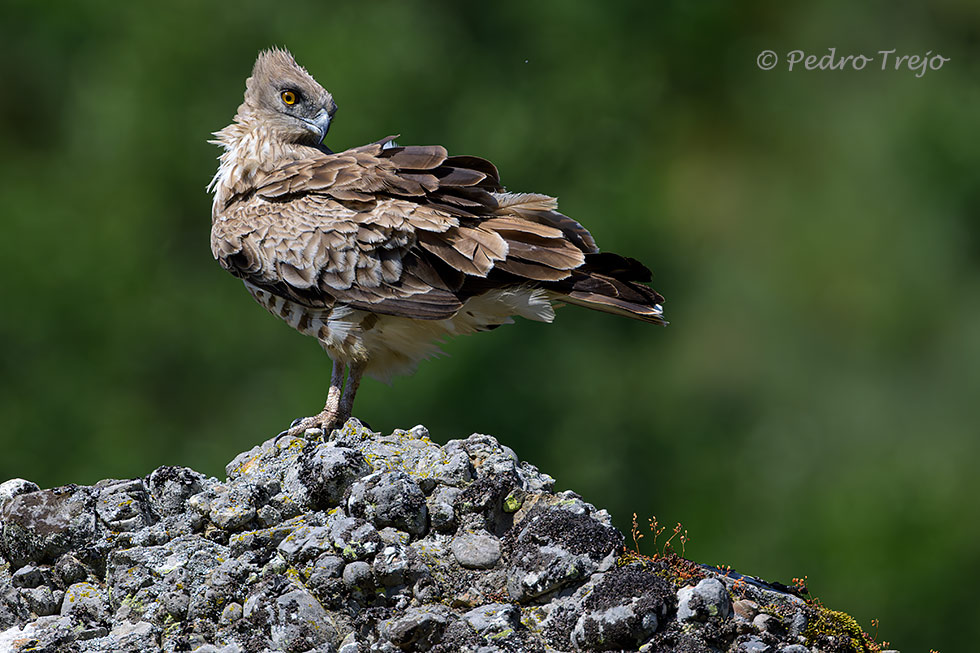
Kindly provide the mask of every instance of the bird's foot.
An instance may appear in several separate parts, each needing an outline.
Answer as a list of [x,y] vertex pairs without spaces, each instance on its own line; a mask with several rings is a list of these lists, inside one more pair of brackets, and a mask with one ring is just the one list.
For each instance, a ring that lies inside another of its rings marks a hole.
[[303,437],[309,429],[318,429],[325,433],[329,433],[332,429],[337,427],[339,422],[337,413],[333,411],[323,411],[317,415],[294,420],[288,429],[282,432],[277,436],[277,440],[283,437]]

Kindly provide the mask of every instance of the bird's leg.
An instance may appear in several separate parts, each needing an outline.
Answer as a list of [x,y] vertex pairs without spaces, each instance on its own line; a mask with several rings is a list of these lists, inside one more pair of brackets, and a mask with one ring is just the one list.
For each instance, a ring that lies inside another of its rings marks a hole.
[[342,426],[351,416],[354,399],[360,383],[366,364],[364,361],[351,362],[349,370],[348,376],[337,414],[337,422],[338,426]]
[[323,410],[317,415],[298,420],[286,431],[284,435],[301,436],[308,428],[321,428],[326,432],[343,423],[337,421],[342,402],[342,387],[344,378],[345,366],[343,362],[334,360],[332,366],[331,382]]
[[336,417],[339,409],[343,382],[344,380],[345,366],[342,362],[334,360],[332,366],[331,380],[324,408],[320,415],[325,418],[330,415],[331,421]]

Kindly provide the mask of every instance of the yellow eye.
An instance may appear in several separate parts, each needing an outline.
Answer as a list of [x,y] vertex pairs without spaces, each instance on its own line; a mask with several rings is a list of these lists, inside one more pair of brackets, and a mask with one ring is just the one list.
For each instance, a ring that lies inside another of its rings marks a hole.
[[289,90],[281,92],[281,98],[283,102],[287,105],[291,105],[296,104],[297,98],[295,93]]

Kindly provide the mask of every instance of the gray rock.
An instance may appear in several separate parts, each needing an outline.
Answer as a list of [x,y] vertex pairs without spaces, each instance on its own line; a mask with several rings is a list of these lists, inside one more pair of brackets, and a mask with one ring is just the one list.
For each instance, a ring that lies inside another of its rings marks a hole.
[[31,611],[39,616],[56,615],[59,611],[64,592],[57,590],[52,590],[50,586],[42,585],[42,586],[31,588],[25,588],[20,591],[21,596]]
[[790,635],[794,637],[800,636],[805,632],[808,621],[805,613],[802,610],[798,610],[793,616],[788,629]]
[[[812,653],[808,647],[798,644],[789,644],[779,648],[779,653]],[[888,653],[883,651],[882,653]]]
[[463,616],[463,620],[479,635],[485,638],[503,639],[520,627],[520,610],[512,604],[493,603],[481,606],[467,612]]
[[3,530],[1,547],[3,554],[16,569],[30,562],[53,563],[58,557],[72,549],[78,550],[95,537],[96,529],[93,492],[90,488],[75,488],[71,486],[16,495],[4,505],[2,516]]
[[34,651],[100,653],[161,651],[351,653],[413,651],[527,652],[588,650],[804,652],[799,643],[814,609],[797,597],[761,582],[740,583],[734,607],[727,597],[737,579],[710,572],[696,587],[677,588],[678,569],[665,559],[628,562],[620,556],[623,540],[608,515],[569,490],[552,494],[553,481],[491,437],[477,434],[439,447],[422,427],[380,436],[353,419],[333,433],[272,439],[234,458],[223,482],[182,467],[162,467],[143,479],[102,481],[93,486],[40,490],[24,480],[0,484],[0,652],[14,639],[28,638]]
[[46,575],[42,570],[42,566],[28,564],[15,571],[12,575],[11,581],[14,587],[31,588],[37,587],[45,582],[45,575],[50,576],[50,570]]
[[458,524],[454,506],[462,490],[455,487],[439,486],[430,496],[427,501],[431,528],[441,532],[454,532]]
[[420,579],[429,575],[429,570],[412,547],[402,544],[385,546],[375,557],[372,569],[375,578],[381,586],[391,589],[415,585]]
[[344,583],[349,587],[368,591],[374,587],[374,581],[371,567],[368,563],[361,561],[355,561],[345,565],[342,575]]
[[16,478],[0,483],[0,514],[2,514],[6,504],[15,497],[20,495],[38,491],[41,489],[33,482],[24,479]]
[[739,644],[737,649],[738,653],[773,653],[773,647],[759,638],[754,636],[750,636]]
[[340,504],[348,488],[358,479],[370,473],[371,469],[361,453],[354,450],[335,446],[331,443],[322,443],[310,448],[309,453],[305,453],[300,460],[300,465],[289,469],[284,476],[284,487],[289,495],[295,497],[300,504],[305,504],[318,509],[329,509]]
[[150,507],[150,497],[141,479],[134,480],[103,482],[96,485],[99,491],[96,503],[96,512],[99,518],[110,531],[123,532],[132,532],[151,525],[158,520]]
[[501,544],[498,538],[484,531],[459,534],[452,541],[451,550],[456,560],[461,566],[471,569],[488,569],[494,566],[501,558]]
[[77,640],[81,642],[97,638],[106,637],[109,632],[107,628],[103,626],[94,626],[90,627],[83,627],[80,629],[76,630],[77,636]]
[[297,518],[266,528],[244,531],[232,534],[228,540],[228,545],[231,550],[231,556],[238,558],[246,558],[259,564],[263,563],[274,554],[281,542],[295,530],[305,524]]
[[339,578],[342,574],[345,563],[341,557],[334,555],[326,554],[319,557],[314,563],[312,570],[312,574],[321,574],[327,578]]
[[62,585],[66,587],[86,579],[88,575],[88,571],[78,558],[72,554],[68,553],[60,557],[54,567],[54,573],[60,580]]
[[401,471],[413,478],[427,495],[437,486],[461,487],[473,479],[473,472],[469,457],[465,451],[451,450],[438,446],[429,439],[428,431],[421,425],[407,431],[397,430],[389,436],[377,436],[359,439],[356,443],[348,440],[370,461],[384,461],[383,465],[376,467],[378,471]]
[[706,578],[693,587],[684,587],[677,592],[678,610],[677,617],[679,621],[703,621],[712,617],[728,618],[731,613],[731,601],[724,584],[715,578]]
[[763,632],[770,632],[775,630],[780,627],[780,622],[778,618],[768,613],[760,613],[751,621],[754,627]]
[[455,440],[448,442],[445,448],[449,453],[460,449],[466,452],[479,477],[489,477],[512,474],[518,478],[520,488],[529,493],[550,492],[555,482],[551,476],[539,472],[536,467],[525,462],[520,462],[514,451],[508,447],[503,446],[492,436],[481,434],[474,434],[464,440]]
[[244,651],[237,643],[232,643],[222,647],[211,644],[207,644],[193,649],[193,653],[244,653]]
[[607,526],[589,516],[559,508],[550,508],[535,512],[524,520],[518,533],[509,541],[510,557],[512,566],[507,572],[507,590],[512,598],[521,602],[527,602],[559,589],[584,582],[591,573],[611,567],[622,544],[622,535],[611,526]]
[[576,595],[583,598],[576,606],[579,613],[569,636],[571,642],[577,650],[601,650],[634,649],[652,636],[673,606],[674,595],[671,586],[660,577],[637,568],[616,568],[608,572],[594,576],[589,585],[582,587]]
[[229,625],[233,624],[243,617],[243,608],[241,604],[233,601],[227,604],[222,611],[219,621],[220,625]]
[[304,589],[297,588],[280,596],[276,600],[275,622],[271,625],[271,641],[276,650],[293,651],[303,651],[322,646],[335,647],[339,641],[338,635],[331,618],[314,596]]
[[382,635],[390,642],[402,650],[427,651],[439,642],[448,622],[447,611],[443,606],[436,605],[423,608],[408,608],[402,616],[386,621],[380,628]]
[[427,526],[428,513],[424,495],[418,484],[407,474],[401,471],[376,472],[357,481],[351,488],[348,509],[351,514],[365,519],[371,522],[378,528],[393,527],[417,536],[423,534]]
[[65,593],[60,612],[62,616],[72,617],[83,622],[95,622],[100,623],[107,620],[107,606],[108,602],[104,592],[100,588],[93,584],[85,582],[79,582],[68,587]]
[[341,643],[338,649],[338,653],[360,653],[362,650],[361,644],[353,632],[350,632]]
[[163,466],[151,473],[147,479],[147,486],[149,487],[152,505],[156,513],[164,517],[183,514],[187,499],[203,490],[206,477],[198,472],[185,467]]
[[514,522],[514,514],[505,509],[505,501],[522,482],[515,472],[493,476],[482,476],[465,488],[456,498],[454,506],[456,516],[468,528],[481,528],[498,536],[502,535],[510,530]]
[[330,528],[326,526],[303,526],[297,528],[287,535],[276,548],[286,560],[294,564],[305,562],[318,557],[324,554],[334,552],[333,539]]
[[199,565],[190,576],[198,581],[191,584],[189,602],[187,608],[187,618],[192,619],[213,618],[222,612],[225,605],[230,602],[244,602],[246,595],[245,585],[248,578],[257,575],[253,566],[238,559],[231,558],[224,560],[214,567]]
[[251,490],[248,486],[236,485],[232,486],[224,485],[218,485],[212,489],[213,494],[209,503],[208,515],[213,523],[221,529],[231,531],[238,530],[253,520],[256,515],[256,511]]
[[329,526],[334,550],[346,561],[359,560],[365,560],[374,556],[381,546],[381,540],[377,530],[372,524],[362,519],[346,516],[339,511],[329,516],[327,524]]
[[153,651],[160,650],[157,644],[161,628],[145,621],[139,621],[134,623],[125,622],[115,625],[110,631],[108,636],[114,643],[115,649],[102,649],[105,650],[130,651]]
[[57,616],[41,616],[21,627],[14,626],[0,633],[0,651],[8,652],[30,650],[42,652],[61,653],[64,643],[73,641],[76,626],[70,619]]

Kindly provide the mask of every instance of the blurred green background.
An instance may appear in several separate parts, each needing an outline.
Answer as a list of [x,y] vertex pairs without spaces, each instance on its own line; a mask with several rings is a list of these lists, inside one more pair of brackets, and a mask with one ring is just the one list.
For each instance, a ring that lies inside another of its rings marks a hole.
[[[968,650],[980,635],[974,607],[980,568],[980,146],[980,4],[966,0],[925,3],[591,3],[575,1],[202,3],[186,0],[162,4],[99,2],[4,2],[0,24],[0,266],[0,478],[25,477],[46,487],[144,475],[161,464],[185,465],[221,477],[227,460],[322,406],[330,363],[318,346],[269,315],[213,261],[209,250],[210,200],[204,189],[217,167],[209,134],[231,121],[258,49],[284,45],[332,92],[341,107],[327,143],[338,150],[400,132],[402,143],[442,143],[453,153],[483,155],[496,162],[509,189],[556,194],[564,211],[590,227],[602,248],[637,257],[652,266],[672,324],[665,329],[567,307],[553,326],[526,322],[445,345],[448,357],[388,386],[368,380],[354,412],[382,431],[424,423],[438,442],[488,432],[589,500],[608,509],[627,533],[632,512],[689,529],[688,557],[784,582],[803,574],[824,604],[852,613],[866,629],[878,617],[882,639],[905,651]],[[940,54],[951,59],[938,71],[880,70],[877,60],[862,71],[760,71],[755,58],[765,49],[826,54],[828,46],[843,54]]]

